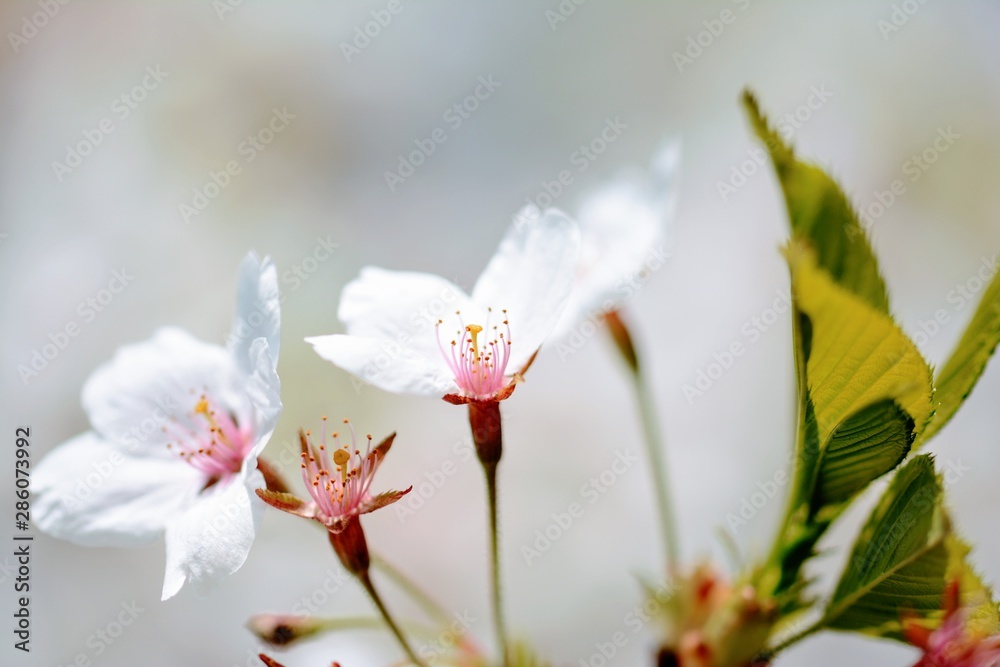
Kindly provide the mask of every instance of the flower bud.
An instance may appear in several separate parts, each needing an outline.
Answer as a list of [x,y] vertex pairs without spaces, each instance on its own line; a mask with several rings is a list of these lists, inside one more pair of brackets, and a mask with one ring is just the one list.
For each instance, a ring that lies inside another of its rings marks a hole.
[[272,645],[279,646],[284,646],[316,634],[327,628],[328,624],[322,620],[310,616],[275,614],[261,614],[251,617],[246,626],[260,639]]

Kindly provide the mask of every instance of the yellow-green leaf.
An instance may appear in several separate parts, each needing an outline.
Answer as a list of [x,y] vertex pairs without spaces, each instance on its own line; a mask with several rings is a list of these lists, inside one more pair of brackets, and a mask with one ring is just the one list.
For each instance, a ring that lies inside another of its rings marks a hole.
[[935,379],[935,415],[919,439],[918,446],[929,439],[948,423],[971,392],[984,370],[1000,339],[1000,275],[995,275],[985,292],[975,314],[950,357],[939,370]]
[[918,433],[931,416],[932,372],[915,346],[889,317],[861,300],[835,282],[826,271],[818,267],[812,249],[794,241],[786,250],[792,274],[793,292],[797,308],[809,318],[810,326],[806,372],[809,396],[813,403],[820,442],[827,442],[834,429],[858,411],[888,399],[897,402],[913,420]]
[[798,160],[792,147],[784,142],[769,124],[752,93],[746,90],[743,95],[743,102],[754,130],[769,152],[783,191],[794,237],[807,239],[816,250],[818,263],[840,286],[857,296],[877,310],[888,314],[889,306],[887,291],[865,232],[853,208],[836,182],[817,166]]
[[814,553],[815,544],[853,498],[873,481],[896,467],[909,452],[917,432],[931,414],[931,371],[913,344],[887,315],[836,283],[825,270],[817,266],[814,252],[805,241],[791,242],[786,252],[791,270],[800,394],[800,408],[796,474],[786,518],[770,559],[780,571],[775,593],[782,593],[800,585],[800,568]]

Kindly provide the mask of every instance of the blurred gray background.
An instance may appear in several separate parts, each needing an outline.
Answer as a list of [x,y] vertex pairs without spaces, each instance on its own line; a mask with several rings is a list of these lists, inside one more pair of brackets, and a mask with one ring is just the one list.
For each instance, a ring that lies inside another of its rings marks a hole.
[[[78,402],[82,383],[120,344],[146,339],[159,325],[179,324],[205,340],[223,342],[232,314],[236,267],[249,248],[273,256],[283,277],[283,416],[266,453],[281,458],[299,426],[315,426],[321,415],[350,416],[362,431],[400,433],[379,486],[419,484],[448,464],[457,471],[409,517],[387,509],[366,521],[370,543],[456,610],[476,618],[474,629],[489,646],[482,481],[478,465],[460,453],[468,440],[465,412],[437,400],[392,396],[356,385],[300,342],[307,335],[339,331],[336,309],[340,287],[366,264],[438,272],[469,288],[518,208],[567,168],[574,178],[554,203],[572,212],[586,191],[630,165],[643,165],[663,135],[682,136],[684,149],[673,257],[628,308],[654,381],[667,437],[686,557],[724,556],[718,537],[730,514],[784,468],[792,430],[793,390],[787,314],[755,336],[748,333],[788,283],[778,249],[786,233],[783,205],[769,168],[736,178],[754,145],[737,101],[742,86],[754,87],[771,116],[800,113],[792,127],[797,148],[834,172],[860,206],[867,208],[898,178],[907,189],[871,223],[896,315],[911,334],[943,308],[949,321],[919,341],[929,360],[941,362],[974,309],[953,296],[1000,247],[1000,44],[1000,7],[988,2],[905,2],[912,15],[885,2],[597,2],[529,3],[410,2],[349,59],[343,50],[388,2],[18,2],[0,4],[5,43],[0,49],[0,307],[6,507],[12,508],[13,426],[32,426],[34,459],[89,426]],[[542,557],[528,564],[520,552],[623,448],[641,452],[640,432],[622,369],[602,334],[567,355],[544,353],[506,408],[507,445],[501,485],[510,626],[558,665],[594,664],[595,645],[626,629],[629,641],[608,664],[647,665],[656,627],[633,634],[623,620],[640,598],[634,575],[661,576],[648,477],[638,466],[625,473]],[[318,597],[324,614],[371,613],[359,587],[343,578],[325,539],[304,522],[269,511],[246,566],[206,600],[187,592],[161,604],[163,545],[137,550],[84,549],[34,533],[31,656],[14,652],[4,624],[2,664],[115,666],[252,665],[258,645],[242,624],[254,612],[287,611]],[[930,448],[958,472],[948,490],[961,531],[977,545],[976,560],[990,580],[1000,581],[1000,533],[996,528],[1000,371],[994,364],[964,409]],[[912,665],[914,652],[891,643],[821,634],[782,656],[777,665]],[[289,667],[388,665],[398,652],[382,632],[333,635],[281,655]],[[781,509],[784,488],[734,535],[748,557],[766,548]],[[704,394],[689,401],[681,390],[736,340],[748,349]],[[17,368],[73,321],[81,331],[38,376],[23,382]],[[447,137],[415,172],[391,191],[384,176],[439,126]],[[582,171],[571,157],[615,117],[628,128]],[[188,222],[180,210],[231,160],[241,171]],[[456,127],[444,114],[490,76],[501,85]],[[113,128],[70,172],[53,167],[104,120]],[[124,268],[135,279],[97,314],[80,307]],[[254,158],[242,143],[268,125],[275,108],[295,116]],[[133,601],[143,611],[110,645],[95,639]],[[924,171],[910,161],[950,128],[955,137]],[[5,624],[11,625],[13,559],[0,556]],[[830,540],[852,540],[864,502]],[[387,585],[389,603],[406,616],[414,611]],[[840,563],[834,554],[817,564],[817,573],[837,573]],[[325,262],[313,255],[322,243],[338,245]]]

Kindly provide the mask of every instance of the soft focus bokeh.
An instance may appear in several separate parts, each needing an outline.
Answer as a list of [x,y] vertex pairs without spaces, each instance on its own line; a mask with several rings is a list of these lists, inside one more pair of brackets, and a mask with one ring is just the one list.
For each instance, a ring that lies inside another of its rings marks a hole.
[[[652,376],[667,438],[686,557],[726,556],[719,533],[729,533],[747,558],[766,548],[781,510],[784,487],[733,534],[726,519],[785,468],[792,433],[793,391],[788,317],[766,312],[788,287],[779,249],[787,230],[782,201],[770,168],[756,168],[738,94],[749,84],[776,121],[790,113],[796,147],[832,171],[865,210],[898,178],[906,191],[873,215],[872,232],[899,319],[934,363],[942,361],[975,307],[953,293],[1000,250],[1000,6],[987,2],[900,2],[893,31],[893,2],[758,0],[695,2],[400,2],[398,14],[385,14],[388,2],[17,2],[0,4],[5,43],[0,50],[0,311],[5,518],[13,519],[13,427],[31,425],[34,460],[89,425],[78,400],[84,379],[123,343],[146,339],[160,325],[179,324],[205,340],[223,342],[233,311],[236,267],[249,248],[273,257],[282,276],[283,341],[280,372],[286,409],[266,454],[291,462],[295,429],[346,416],[377,437],[396,429],[400,435],[377,483],[384,489],[415,484],[423,504],[409,516],[387,509],[366,521],[370,544],[456,611],[474,617],[474,631],[492,648],[487,601],[483,484],[462,410],[435,400],[393,396],[356,384],[301,342],[304,336],[340,331],[336,310],[340,288],[366,264],[439,273],[470,287],[516,211],[568,168],[574,177],[554,202],[571,213],[589,189],[629,167],[643,166],[663,136],[678,135],[685,145],[672,258],[627,308]],[[558,665],[602,665],[596,644],[626,630],[628,641],[608,665],[649,665],[656,627],[634,633],[623,619],[640,599],[636,576],[662,577],[648,473],[633,465],[539,558],[529,564],[521,551],[622,451],[641,452],[640,433],[626,378],[603,331],[566,350],[546,350],[505,408],[507,444],[501,482],[506,604],[512,628]],[[12,650],[13,556],[1,556],[3,665],[254,666],[259,645],[243,626],[253,613],[316,607],[326,615],[372,613],[314,526],[271,511],[244,568],[206,599],[187,591],[162,604],[163,545],[136,550],[86,549],[33,532],[31,656]],[[975,559],[990,580],[1000,581],[997,472],[1000,468],[1000,367],[992,366],[961,413],[930,448],[955,474],[948,490],[961,532],[977,545]],[[367,631],[326,637],[280,655],[288,666],[385,666],[400,656],[387,634]],[[777,665],[911,665],[914,652],[893,643],[822,634],[782,656]],[[37,376],[23,380],[17,369],[72,321],[81,330]],[[702,395],[687,399],[683,390],[735,341],[747,349]],[[385,176],[439,127],[446,137],[413,173],[390,189]],[[571,156],[616,119],[626,127],[602,154],[582,164]],[[181,212],[231,160],[240,168],[196,216]],[[481,79],[499,84],[465,118],[447,112],[477,90]],[[110,645],[97,637],[132,603],[143,610]],[[69,171],[53,166],[89,134],[101,141]],[[135,277],[110,302],[92,307],[116,271]],[[287,118],[260,151],[245,144],[277,114]],[[374,13],[387,23],[361,49],[345,54]],[[870,494],[827,543],[851,541]],[[951,132],[925,171],[909,161]],[[407,616],[415,611],[386,583],[389,604]],[[822,576],[840,571],[833,553],[815,565]],[[928,323],[941,308],[949,317],[936,331]]]

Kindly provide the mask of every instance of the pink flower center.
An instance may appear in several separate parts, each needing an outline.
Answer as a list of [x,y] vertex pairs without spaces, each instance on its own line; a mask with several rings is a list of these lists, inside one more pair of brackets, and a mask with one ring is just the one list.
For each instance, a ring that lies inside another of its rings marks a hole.
[[221,410],[211,398],[202,394],[187,417],[186,424],[173,419],[171,426],[175,439],[167,444],[167,448],[207,476],[206,488],[240,471],[246,457],[253,445],[253,433],[249,427],[240,428],[236,416],[225,410]]
[[443,341],[441,331],[442,319],[436,324],[439,347],[455,378],[456,382],[464,395],[474,398],[488,398],[499,392],[506,385],[506,370],[510,357],[511,335],[506,310],[502,310],[503,319],[500,325],[492,325],[493,311],[489,307],[485,326],[464,323],[460,311],[455,311],[460,326],[447,347]]
[[346,418],[344,422],[350,428],[350,443],[341,443],[338,432],[332,434],[332,455],[326,444],[326,417],[323,417],[323,426],[319,446],[313,444],[311,431],[307,431],[308,450],[302,453],[302,473],[307,489],[314,500],[324,523],[331,519],[350,515],[368,498],[370,486],[380,462],[377,455],[371,451],[372,436],[367,434],[367,445],[365,453],[356,448],[356,434],[353,426]]

